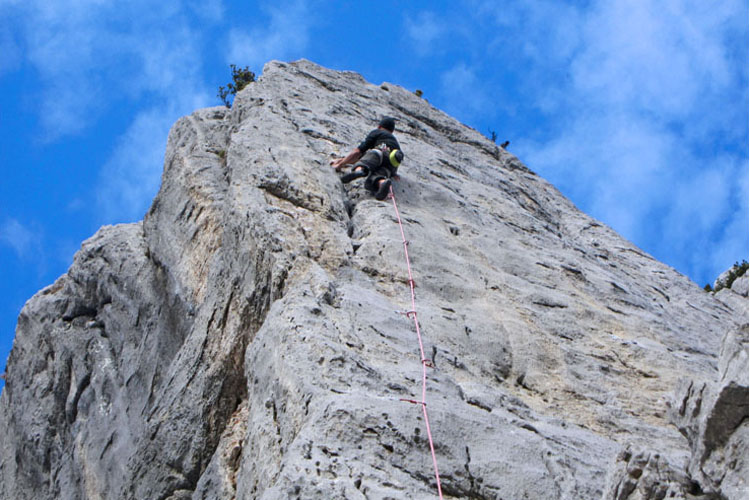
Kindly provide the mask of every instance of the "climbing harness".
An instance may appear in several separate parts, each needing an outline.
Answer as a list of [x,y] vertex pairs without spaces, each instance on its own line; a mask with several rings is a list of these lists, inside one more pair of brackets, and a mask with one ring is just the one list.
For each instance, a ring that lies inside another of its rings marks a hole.
[[408,317],[413,319],[419,344],[422,368],[422,397],[421,401],[409,399],[400,399],[402,401],[417,405],[421,405],[423,412],[428,439],[431,452],[439,497],[442,500],[443,496],[433,440],[431,432],[427,410],[426,395],[427,367],[433,367],[433,365],[425,356],[421,333],[417,316],[415,294],[415,286],[408,253],[408,242],[405,237],[403,226],[392,187],[391,185],[389,195],[393,203],[402,238],[406,263],[408,274],[408,281],[410,288],[412,309],[403,313]]
[[381,154],[381,164],[385,163],[382,159],[387,159],[389,164],[393,169],[397,169],[400,165],[403,160],[404,156],[403,152],[399,149],[392,148],[385,144],[386,143],[382,143],[373,148],[373,149]]

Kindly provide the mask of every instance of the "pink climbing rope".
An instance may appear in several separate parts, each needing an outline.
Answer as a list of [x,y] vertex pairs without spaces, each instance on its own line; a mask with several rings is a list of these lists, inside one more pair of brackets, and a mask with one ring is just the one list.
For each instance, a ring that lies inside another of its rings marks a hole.
[[433,365],[425,356],[421,333],[417,316],[415,294],[414,290],[415,286],[408,253],[408,242],[405,237],[403,226],[397,205],[395,196],[392,187],[390,189],[390,195],[399,225],[402,238],[411,294],[412,309],[405,313],[407,317],[411,317],[414,321],[419,345],[422,368],[422,400],[418,401],[407,399],[400,399],[403,401],[422,406],[426,429],[431,452],[439,497],[442,500],[443,496],[433,440],[431,432],[427,410],[426,396],[427,376],[427,367]]

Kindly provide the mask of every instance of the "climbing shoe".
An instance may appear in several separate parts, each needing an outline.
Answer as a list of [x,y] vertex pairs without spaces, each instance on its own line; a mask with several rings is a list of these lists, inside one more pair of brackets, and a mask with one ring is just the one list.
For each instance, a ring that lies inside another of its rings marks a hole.
[[362,170],[354,170],[349,173],[346,174],[341,177],[341,181],[346,184],[358,178],[367,176],[367,175],[366,171]]
[[378,200],[384,200],[388,196],[390,189],[391,183],[391,179],[385,179],[380,185],[380,186],[375,194],[375,198]]

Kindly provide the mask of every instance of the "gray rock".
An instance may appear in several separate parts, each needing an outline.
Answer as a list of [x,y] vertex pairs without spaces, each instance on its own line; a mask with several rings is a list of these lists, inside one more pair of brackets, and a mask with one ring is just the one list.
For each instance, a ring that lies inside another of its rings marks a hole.
[[608,485],[603,498],[628,499],[632,500],[657,498],[744,499],[748,497],[748,331],[747,273],[736,280],[731,289],[722,289],[715,296],[729,307],[733,307],[745,321],[727,331],[722,341],[718,366],[712,377],[705,379],[686,378],[680,381],[669,406],[669,417],[690,443],[690,456],[686,467],[675,468],[672,463],[664,463],[660,456],[658,447],[643,449],[636,454],[629,449],[620,455],[616,464],[610,471]]
[[[743,280],[745,284],[744,290],[739,276],[732,284],[730,281],[735,273],[738,273],[740,268],[738,264],[735,265],[723,272],[714,282],[713,286],[714,290],[720,291],[725,288],[733,288],[736,282],[739,287],[737,291],[738,294],[747,296],[747,279]],[[747,271],[742,275],[747,278]]]
[[732,285],[731,290],[738,296],[748,298],[748,276],[747,271],[743,276],[735,280],[735,281]]
[[626,449],[619,454],[616,463],[611,472],[608,487],[603,498],[618,500],[639,500],[673,498],[685,499],[699,498],[691,493],[697,493],[696,488],[690,486],[690,481],[687,475],[676,470],[656,452],[641,452],[634,454],[632,450]]
[[[393,189],[402,216],[416,287],[418,317],[429,362],[426,397],[444,498],[637,498],[658,498],[664,491],[688,495],[694,486],[715,488],[716,470],[735,463],[717,488],[726,493],[747,470],[747,444],[735,433],[717,435],[710,422],[737,422],[737,392],[723,393],[747,361],[746,312],[733,297],[710,294],[582,212],[508,152],[401,87],[386,83],[374,86],[355,73],[330,71],[307,61],[267,64],[260,79],[238,94],[233,107],[202,109],[178,121],[170,132],[161,187],[143,223],[103,228],[81,247],[69,272],[29,300],[21,313],[0,404],[0,498],[241,498],[435,498],[437,491],[421,406],[401,401],[422,398],[422,363],[412,320],[397,312],[411,309],[403,243],[390,199],[379,203],[364,191],[361,180],[343,186],[328,161],[347,152],[386,114],[398,117],[397,134],[407,156]],[[695,421],[669,408],[675,389],[686,381],[723,381]],[[721,339],[726,332],[744,332],[745,343]]]
[[[727,332],[722,341],[717,377],[706,380],[685,380],[676,393],[670,416],[691,445],[691,457],[688,470],[696,485],[703,491],[718,495],[722,498],[743,499],[748,497],[748,322]],[[726,301],[731,293],[740,297],[744,306],[744,315],[747,319],[747,294],[743,297],[732,288],[720,291]],[[739,290],[747,289],[747,275],[737,280]]]

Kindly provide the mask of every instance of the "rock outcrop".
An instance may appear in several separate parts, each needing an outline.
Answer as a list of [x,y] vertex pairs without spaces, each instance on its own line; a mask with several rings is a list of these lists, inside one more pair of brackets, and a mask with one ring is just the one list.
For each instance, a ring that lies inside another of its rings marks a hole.
[[[634,455],[633,450],[627,449],[618,457],[618,465],[611,476],[606,498],[622,499],[679,498],[686,492],[685,498],[740,499],[748,496],[748,323],[744,322],[736,328],[730,328],[723,337],[718,368],[711,379],[681,379],[672,401],[668,402],[670,419],[690,443],[690,457],[687,470],[677,470],[661,459],[658,447],[640,451]],[[748,276],[746,272],[730,289],[720,290],[717,298],[746,317],[748,313]]]
[[417,308],[430,362],[427,399],[444,497],[478,499],[747,498],[747,299],[710,294],[582,212],[516,158],[407,90],[392,84],[371,85],[355,73],[331,71],[306,61],[267,64],[260,79],[238,94],[233,107],[202,109],[178,121],[170,133],[161,188],[143,222],[103,228],[83,245],[68,273],[33,297],[21,312],[0,406],[0,498],[274,499],[281,498],[436,498],[437,492],[421,409],[399,399],[420,399],[422,367],[412,321],[395,311],[411,308],[401,237],[390,201],[377,202],[356,182],[343,186],[327,161],[345,153],[386,114],[398,117],[397,134],[407,155],[393,189],[404,221],[417,290]]
[[[672,411],[672,420],[689,441],[691,449],[691,457],[688,470],[696,485],[703,491],[718,493],[727,498],[743,498],[748,497],[748,322],[727,331],[722,341],[718,371],[712,380],[684,380],[677,392]],[[735,282],[731,289],[722,289],[717,297],[748,316],[748,275],[746,274]]]

